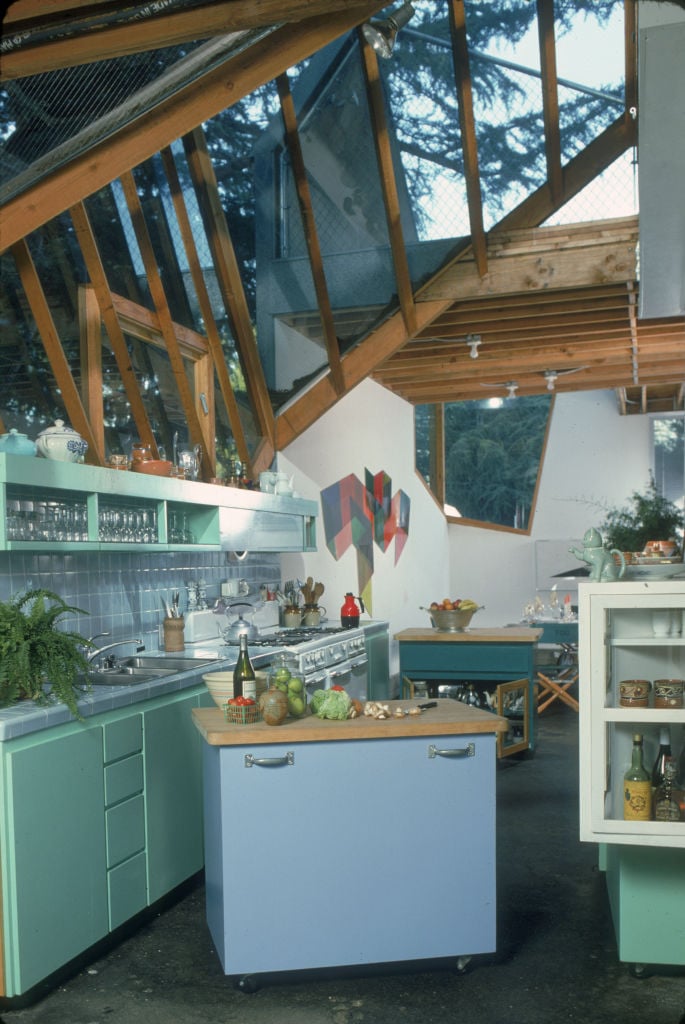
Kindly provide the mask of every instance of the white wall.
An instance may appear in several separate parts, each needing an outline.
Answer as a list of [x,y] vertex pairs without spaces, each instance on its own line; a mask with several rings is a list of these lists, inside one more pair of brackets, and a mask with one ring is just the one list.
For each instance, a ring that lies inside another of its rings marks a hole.
[[[650,460],[648,417],[640,416],[619,417],[614,392],[590,392],[557,396],[531,537],[457,525],[448,525],[414,470],[413,408],[370,380],[362,383],[279,456],[279,467],[295,475],[295,488],[305,497],[319,501],[321,490],[353,472],[363,483],[365,472],[385,471],[391,477],[393,494],[400,488],[412,499],[408,541],[396,566],[393,543],[385,553],[374,545],[373,618],[390,620],[391,634],[409,626],[427,624],[427,616],[418,607],[445,596],[471,597],[486,606],[476,619],[479,625],[499,625],[520,620],[525,604],[534,598],[536,589],[536,542],[560,539],[563,553],[569,540],[578,540],[589,526],[599,524],[604,516],[599,506],[622,503],[634,489],[641,489],[648,480]],[[312,576],[327,586],[322,601],[331,617],[337,617],[346,591],[358,592],[356,552],[352,547],[337,562],[327,549],[320,518],[317,553],[282,556],[283,579]],[[397,672],[397,645],[391,645],[391,667]],[[571,554],[560,571],[581,565]]]

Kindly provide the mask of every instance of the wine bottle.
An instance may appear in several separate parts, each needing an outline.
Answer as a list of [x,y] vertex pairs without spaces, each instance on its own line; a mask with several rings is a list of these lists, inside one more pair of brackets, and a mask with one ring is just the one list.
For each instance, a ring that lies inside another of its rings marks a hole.
[[673,757],[667,757],[664,764],[664,779],[656,791],[654,799],[654,816],[656,821],[682,821],[681,803],[682,795],[676,784],[677,763]]
[[243,633],[239,637],[240,646],[238,659],[234,669],[233,678],[233,693],[234,697],[242,696],[256,700],[256,678],[254,670],[250,660],[247,643],[247,636]]
[[624,775],[624,819],[638,821],[649,821],[651,817],[652,794],[651,789],[651,778],[643,763],[643,738],[641,734],[633,734],[631,765]]
[[653,790],[655,790],[662,784],[664,777],[664,771],[665,759],[672,757],[672,751],[670,739],[670,732],[667,726],[660,729],[660,743],[659,748],[652,770],[651,780]]

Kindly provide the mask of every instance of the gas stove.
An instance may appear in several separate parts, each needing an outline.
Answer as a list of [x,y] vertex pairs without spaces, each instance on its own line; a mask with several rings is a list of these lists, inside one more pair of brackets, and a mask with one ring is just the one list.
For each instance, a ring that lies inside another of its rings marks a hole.
[[[293,647],[328,637],[334,634],[344,633],[349,634],[353,632],[340,626],[325,626],[321,627],[302,627],[287,629],[281,629],[266,633],[262,633],[257,637],[249,640],[249,647]],[[228,646],[240,646],[238,641],[227,640],[223,642]]]

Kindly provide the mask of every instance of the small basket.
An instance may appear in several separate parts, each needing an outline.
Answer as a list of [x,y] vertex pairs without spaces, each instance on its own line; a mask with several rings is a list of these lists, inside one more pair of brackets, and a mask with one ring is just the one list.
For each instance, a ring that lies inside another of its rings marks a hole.
[[261,718],[260,710],[258,704],[250,705],[234,705],[227,703],[223,705],[225,720],[230,723],[241,725],[249,725],[257,723]]

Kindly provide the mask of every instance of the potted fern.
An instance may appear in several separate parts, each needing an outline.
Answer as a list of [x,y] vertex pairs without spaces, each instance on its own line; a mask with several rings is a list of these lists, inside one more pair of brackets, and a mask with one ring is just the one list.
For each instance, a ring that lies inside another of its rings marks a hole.
[[23,699],[29,699],[44,704],[55,698],[64,703],[76,718],[82,719],[77,706],[78,699],[88,687],[87,680],[88,665],[86,651],[92,644],[78,633],[56,628],[63,616],[83,610],[67,605],[57,594],[45,589],[34,589],[0,603],[0,706],[6,706]]
[[643,551],[648,543],[654,541],[674,541],[679,551],[682,551],[683,519],[683,512],[658,491],[652,475],[644,494],[634,490],[624,506],[607,509],[604,522],[600,528],[607,549],[616,549],[626,553],[638,553]]

